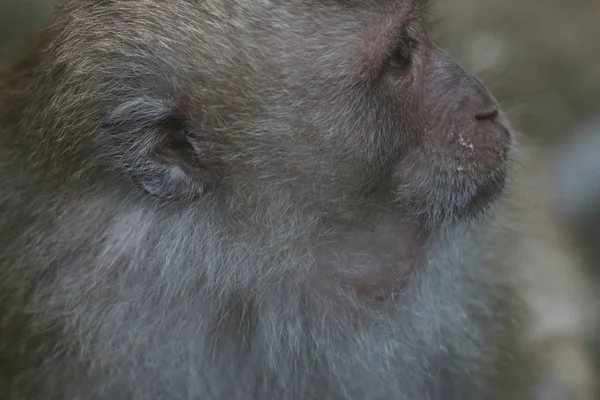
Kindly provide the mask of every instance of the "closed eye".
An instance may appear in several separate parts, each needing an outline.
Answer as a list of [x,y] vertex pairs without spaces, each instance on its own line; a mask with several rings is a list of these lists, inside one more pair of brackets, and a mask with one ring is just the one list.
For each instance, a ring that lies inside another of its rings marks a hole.
[[390,51],[390,55],[388,59],[388,63],[389,67],[397,71],[401,72],[405,72],[409,69],[411,64],[412,48],[412,43],[405,31],[403,31],[397,38],[394,43]]

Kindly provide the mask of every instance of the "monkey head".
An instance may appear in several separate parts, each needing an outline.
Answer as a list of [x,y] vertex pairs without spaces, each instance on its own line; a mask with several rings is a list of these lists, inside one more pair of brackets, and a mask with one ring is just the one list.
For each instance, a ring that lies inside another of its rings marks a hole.
[[253,223],[258,235],[320,221],[320,233],[304,231],[299,236],[318,238],[324,231],[350,232],[349,225],[367,233],[388,225],[377,239],[337,240],[343,250],[370,242],[371,252],[394,252],[380,243],[397,241],[389,248],[411,248],[445,225],[479,219],[502,191],[512,137],[494,100],[484,87],[430,40],[425,29],[423,0],[334,1],[202,1],[178,0],[168,6],[145,9],[140,1],[65,1],[53,29],[55,40],[48,47],[48,78],[53,79],[52,101],[44,103],[43,126],[60,126],[41,141],[47,150],[61,143],[62,136],[74,137],[68,147],[48,153],[77,164],[78,176],[85,177],[84,169],[145,202],[153,202],[160,207],[209,208],[226,221]]
[[488,221],[504,188],[514,138],[496,103],[486,89],[432,42],[426,31],[424,0],[60,0],[54,22],[17,64],[0,79],[0,234],[1,238],[0,297],[5,300],[7,337],[0,328],[0,357],[15,363],[18,376],[0,379],[19,398],[414,399],[474,399],[495,397],[484,394],[504,345],[504,320],[494,313],[514,298],[501,268],[486,262]]
[[[179,24],[196,29],[182,29],[184,39],[177,43],[169,41],[168,29],[161,37],[161,26],[131,27],[141,43],[97,49],[112,63],[115,57],[123,58],[124,77],[113,83],[113,91],[127,92],[126,100],[109,112],[98,137],[117,141],[116,153],[137,134],[149,139],[133,142],[125,164],[148,192],[172,200],[205,195],[208,191],[225,191],[235,186],[236,195],[248,196],[274,188],[291,191],[303,204],[348,206],[381,195],[434,228],[444,221],[478,214],[501,192],[511,138],[495,102],[485,88],[431,41],[424,28],[421,1],[342,2],[266,2],[260,7],[235,4],[224,14],[211,11],[210,3],[185,2],[192,16],[204,15],[204,19],[184,19]],[[159,40],[141,45],[146,30],[155,29]],[[279,22],[272,26],[258,24],[268,16]],[[166,53],[162,62],[143,53]],[[92,5],[99,12],[110,12],[110,6]],[[175,64],[180,52],[189,62]],[[296,15],[312,15],[311,20],[297,19]],[[208,40],[218,36],[229,39],[225,42]],[[148,58],[161,65],[143,65]],[[139,73],[139,63],[147,69]],[[298,8],[312,8],[308,13]]]

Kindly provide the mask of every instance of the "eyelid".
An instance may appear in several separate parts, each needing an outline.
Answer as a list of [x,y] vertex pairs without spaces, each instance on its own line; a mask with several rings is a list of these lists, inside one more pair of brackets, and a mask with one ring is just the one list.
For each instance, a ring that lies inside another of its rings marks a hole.
[[407,25],[404,25],[402,29],[397,31],[396,35],[394,36],[394,40],[389,49],[389,55],[387,58],[386,66],[391,67],[390,71],[395,74],[400,73],[405,74],[410,70],[412,63],[414,48],[414,44],[416,41],[408,34]]
[[406,27],[404,27],[399,31],[398,31],[394,37],[390,50],[390,55],[394,53],[394,51],[398,49],[400,45],[405,44],[406,44],[412,48],[414,41],[410,36]]

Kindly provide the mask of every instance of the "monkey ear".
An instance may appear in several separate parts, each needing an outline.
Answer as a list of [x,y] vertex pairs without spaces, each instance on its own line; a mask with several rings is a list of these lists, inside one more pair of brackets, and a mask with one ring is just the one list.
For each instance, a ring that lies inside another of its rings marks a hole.
[[195,127],[191,116],[179,105],[174,107],[172,102],[145,98],[125,102],[111,112],[104,125],[112,150],[119,158],[118,170],[125,169],[130,179],[149,195],[176,201],[197,198],[213,185],[213,171],[210,170],[208,160],[214,161],[214,155],[209,155],[206,151],[202,154],[198,151],[202,146],[203,132],[198,132],[199,128]]
[[181,117],[169,116],[164,120],[159,122],[155,127],[155,133],[158,137],[158,141],[153,147],[137,171],[133,174],[132,178],[144,190],[149,194],[161,198],[175,200],[188,200],[201,196],[207,188],[211,180],[209,171],[200,161],[191,140],[187,125],[190,123]]

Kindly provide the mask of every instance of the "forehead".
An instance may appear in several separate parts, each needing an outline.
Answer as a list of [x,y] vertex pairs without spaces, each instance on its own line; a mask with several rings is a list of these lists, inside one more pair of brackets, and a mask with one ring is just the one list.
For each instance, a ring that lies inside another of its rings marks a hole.
[[315,0],[314,3],[324,5],[331,4],[335,4],[342,7],[369,10],[375,10],[377,9],[382,10],[395,11],[399,12],[409,10],[419,10],[425,8],[430,2],[430,0]]
[[411,12],[419,12],[426,7],[430,0],[300,0],[294,4],[300,4],[307,5],[311,8],[325,12],[333,10],[344,13],[353,11],[362,13],[363,15],[368,14],[387,14],[391,13],[396,15]]
[[[298,57],[301,61],[295,60],[313,71],[322,65],[321,71],[335,80],[342,76],[350,76],[369,74],[383,61],[405,27],[420,26],[421,13],[424,0],[300,0],[296,2],[288,1],[280,7],[270,8],[274,12],[282,13],[285,24],[269,25],[268,30],[274,34],[279,46],[286,55],[283,61]],[[288,52],[293,48],[294,52]]]
[[376,27],[379,31],[387,29],[392,30],[397,28],[408,21],[417,19],[421,16],[429,0],[304,0],[314,8],[311,13],[315,19],[328,22],[323,27],[328,24],[335,25],[337,30],[342,25],[347,24],[348,27],[358,24],[370,27]]
[[[366,28],[368,37],[380,36],[385,33],[394,35],[400,27],[411,21],[419,20],[428,4],[428,0],[333,0],[337,4],[338,11],[341,16],[341,20],[348,20],[360,21],[360,25]],[[320,4],[328,4],[329,0],[321,0]]]
[[420,15],[421,0],[300,0],[296,1],[282,0],[281,7],[274,7],[269,10],[279,14],[285,22],[276,25],[271,24],[266,27],[268,39],[273,41],[271,48],[281,50],[281,55],[276,61],[285,71],[306,70],[310,76],[315,77],[314,82],[326,82],[336,87],[346,84],[353,85],[362,80],[372,78],[389,53],[390,49],[405,25]]

